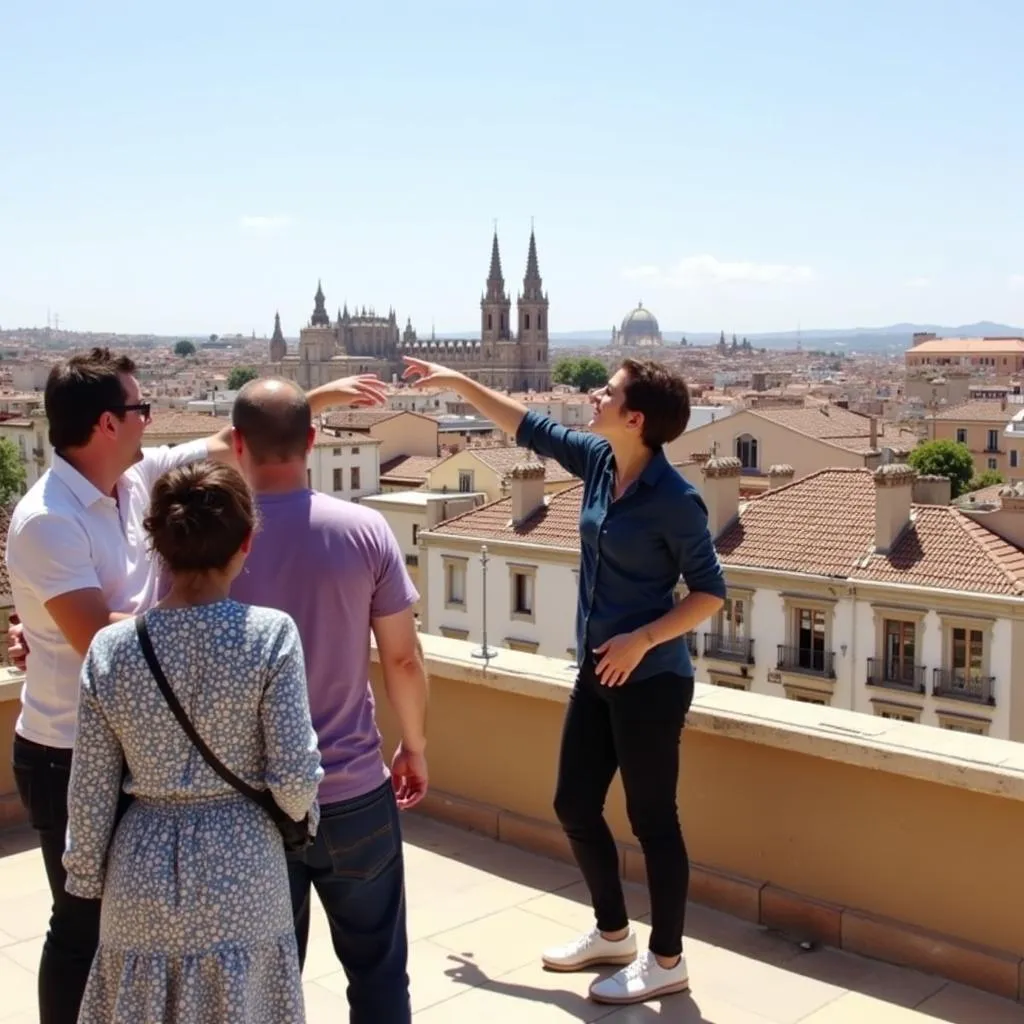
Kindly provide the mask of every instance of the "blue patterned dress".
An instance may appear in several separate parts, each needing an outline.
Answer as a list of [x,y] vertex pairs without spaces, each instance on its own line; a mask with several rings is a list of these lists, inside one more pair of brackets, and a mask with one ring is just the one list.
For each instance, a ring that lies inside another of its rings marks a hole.
[[[78,729],[69,793],[69,821],[66,851],[67,890],[75,896],[102,900],[101,936],[79,1017],[79,1024],[300,1024],[305,1018],[284,851],[278,831],[265,812],[234,791],[207,766],[169,710],[143,658],[132,619],[103,628],[94,638],[83,667]],[[322,772],[309,710],[301,642],[293,620],[281,612],[226,600],[203,606],[149,611],[147,621],[155,652],[174,691],[201,736],[225,764],[253,786],[268,786],[280,806],[298,821],[313,806]],[[114,830],[125,760],[124,790],[136,798]]]

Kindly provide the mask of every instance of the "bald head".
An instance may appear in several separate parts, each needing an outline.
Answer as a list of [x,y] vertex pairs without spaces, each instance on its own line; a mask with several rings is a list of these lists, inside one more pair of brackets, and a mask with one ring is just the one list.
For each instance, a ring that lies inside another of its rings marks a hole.
[[252,380],[244,385],[236,398],[232,412],[232,424],[244,442],[255,464],[280,463],[306,458],[312,427],[311,409],[303,391],[292,382],[274,378]]

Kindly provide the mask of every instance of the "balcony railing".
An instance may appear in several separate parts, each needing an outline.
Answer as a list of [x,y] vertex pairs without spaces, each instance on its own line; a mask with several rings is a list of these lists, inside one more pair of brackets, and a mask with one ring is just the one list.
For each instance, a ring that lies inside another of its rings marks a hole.
[[720,633],[704,633],[704,652],[706,656],[750,664],[754,664],[753,647],[753,638],[733,637]]
[[686,642],[689,654],[693,657],[697,657],[699,654],[697,638],[697,633],[694,631],[690,631],[685,634]]
[[781,670],[824,678],[835,678],[834,667],[834,652],[815,648],[808,648],[778,645],[777,669]]
[[418,554],[405,554],[405,562],[407,566],[414,567],[418,567],[419,561]]
[[867,664],[867,685],[893,689],[908,692],[925,693],[925,667],[904,662],[888,662],[884,659],[869,658]]
[[934,669],[933,674],[933,695],[977,703],[991,705],[995,705],[994,688],[994,677],[968,673],[961,669]]

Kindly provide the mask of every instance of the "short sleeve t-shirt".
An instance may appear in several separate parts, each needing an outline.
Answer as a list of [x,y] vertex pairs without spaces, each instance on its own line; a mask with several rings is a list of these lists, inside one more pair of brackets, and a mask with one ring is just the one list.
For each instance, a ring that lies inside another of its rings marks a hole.
[[297,623],[305,656],[311,715],[318,736],[325,775],[318,794],[322,805],[349,800],[376,789],[387,777],[369,680],[371,619],[397,614],[414,604],[419,596],[408,575],[401,550],[385,519],[377,511],[310,490],[258,496],[261,521],[250,555],[230,594],[245,603],[276,608],[289,614]]
[[35,743],[65,749],[73,747],[77,722],[79,679],[83,658],[70,646],[45,607],[54,598],[77,590],[99,588],[112,612],[132,612],[149,607],[155,600],[158,572],[150,556],[143,520],[148,513],[153,484],[166,470],[204,458],[208,452],[206,439],[177,446],[143,449],[143,458],[119,478],[116,497],[105,495],[60,456],[19,501],[13,513],[7,539],[6,558],[14,606],[22,622],[30,649],[22,695],[22,711],[15,728],[18,734]]

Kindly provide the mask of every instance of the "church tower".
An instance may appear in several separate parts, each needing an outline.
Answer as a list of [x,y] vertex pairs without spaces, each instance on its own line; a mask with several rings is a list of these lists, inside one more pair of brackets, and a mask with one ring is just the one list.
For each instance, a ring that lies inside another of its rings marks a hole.
[[287,352],[287,344],[282,330],[279,312],[275,313],[274,329],[270,345],[270,360],[274,363],[280,363],[284,358]]
[[491,260],[486,291],[481,300],[481,339],[485,346],[502,341],[511,340],[510,318],[511,302],[506,292],[502,273],[496,229],[493,238]]
[[543,289],[543,284],[539,271],[535,236],[531,227],[527,263],[522,292],[517,298],[518,326],[517,339],[519,343],[521,365],[532,388],[545,391],[549,386],[548,369],[548,298]]
[[325,298],[320,280],[318,286],[315,296],[315,307],[310,322],[310,326],[315,327],[330,327],[330,319],[325,307]]

